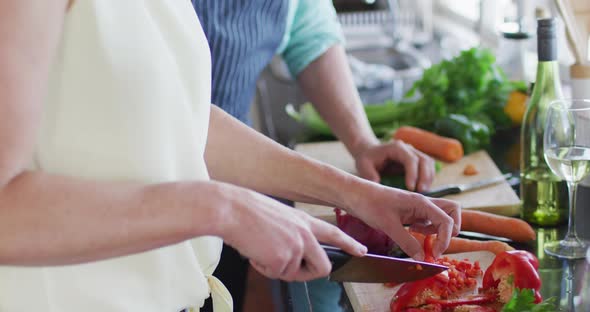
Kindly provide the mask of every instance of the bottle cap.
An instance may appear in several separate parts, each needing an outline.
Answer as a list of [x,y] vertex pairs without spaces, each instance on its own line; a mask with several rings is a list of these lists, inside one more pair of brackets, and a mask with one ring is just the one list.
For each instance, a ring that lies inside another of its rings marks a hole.
[[537,20],[537,37],[538,55],[539,61],[553,61],[557,59],[556,31],[557,25],[557,20],[554,18],[545,18]]
[[556,32],[557,24],[556,19],[552,18],[546,18],[542,19],[538,19],[538,37],[541,38],[546,38],[550,39],[556,37]]

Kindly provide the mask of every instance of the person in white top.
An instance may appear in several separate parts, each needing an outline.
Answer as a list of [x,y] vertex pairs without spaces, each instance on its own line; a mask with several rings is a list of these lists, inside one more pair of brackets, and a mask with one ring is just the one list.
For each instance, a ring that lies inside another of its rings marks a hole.
[[245,255],[256,269],[267,277],[301,281],[328,275],[331,266],[318,241],[334,245],[360,257],[367,249],[334,227],[262,195],[267,194],[295,200],[341,207],[391,236],[409,256],[423,258],[420,244],[402,227],[406,223],[423,232],[439,233],[434,253],[441,254],[460,227],[460,209],[456,203],[380,186],[300,155],[273,142],[210,105],[210,58],[206,40],[189,0],[79,0],[71,4],[66,0],[5,0],[0,2],[0,311],[172,311],[198,309],[212,292],[215,311],[231,311],[231,297],[211,274],[218,261],[222,239]]

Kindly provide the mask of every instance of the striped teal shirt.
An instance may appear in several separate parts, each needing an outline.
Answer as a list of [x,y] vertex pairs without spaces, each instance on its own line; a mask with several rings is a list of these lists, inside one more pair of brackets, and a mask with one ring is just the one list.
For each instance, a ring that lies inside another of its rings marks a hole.
[[257,80],[262,71],[276,54],[281,54],[287,64],[292,75],[296,76],[330,47],[342,41],[342,35],[331,0],[193,0],[193,4],[209,41],[212,59],[212,102],[240,120],[247,122]]

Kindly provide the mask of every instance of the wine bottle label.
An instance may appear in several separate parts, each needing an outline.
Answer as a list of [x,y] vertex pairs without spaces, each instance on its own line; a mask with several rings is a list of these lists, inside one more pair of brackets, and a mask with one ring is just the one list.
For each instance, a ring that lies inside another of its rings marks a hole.
[[538,19],[537,35],[538,55],[538,60],[543,62],[546,61],[553,61],[557,60],[557,53],[556,34],[557,22],[555,18],[549,18],[545,19]]

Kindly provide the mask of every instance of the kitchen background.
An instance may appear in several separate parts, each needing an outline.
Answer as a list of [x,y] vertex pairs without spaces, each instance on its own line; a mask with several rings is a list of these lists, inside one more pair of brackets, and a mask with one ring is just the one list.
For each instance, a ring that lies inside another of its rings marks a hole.
[[[475,46],[483,46],[493,50],[498,61],[510,77],[530,82],[534,80],[536,65],[536,43],[534,33],[536,16],[559,16],[552,0],[333,0],[346,38],[346,48],[357,86],[366,105],[401,99],[404,94],[421,75],[423,69],[438,61],[456,56],[460,51]],[[285,145],[291,145],[303,135],[302,127],[285,113],[286,104],[292,104],[296,108],[306,101],[279,57],[265,70],[257,85],[257,94],[252,119],[256,129]],[[574,59],[567,47],[563,25],[560,29],[559,55],[562,66],[561,75],[566,87],[569,79],[567,66],[573,63]],[[514,38],[523,33],[530,35],[528,39],[519,40]]]

